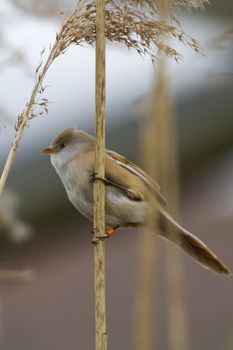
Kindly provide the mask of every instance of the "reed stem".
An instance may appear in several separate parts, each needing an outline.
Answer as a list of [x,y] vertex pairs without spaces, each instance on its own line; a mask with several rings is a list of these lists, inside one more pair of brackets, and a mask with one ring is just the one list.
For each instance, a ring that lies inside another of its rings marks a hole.
[[[105,207],[105,187],[103,181],[96,181],[94,184],[93,194],[94,198],[94,237],[95,241],[94,250],[95,287],[95,337],[96,341],[95,350],[107,350],[106,314],[105,281]],[[105,0],[97,0],[96,3],[96,134],[95,157],[95,172],[97,177],[104,178],[105,176]]]

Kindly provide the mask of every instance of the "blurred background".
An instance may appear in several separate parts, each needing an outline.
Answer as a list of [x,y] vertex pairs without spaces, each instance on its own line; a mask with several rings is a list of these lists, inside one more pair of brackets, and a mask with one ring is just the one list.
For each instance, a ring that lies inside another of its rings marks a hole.
[[[91,224],[79,215],[69,202],[59,179],[46,156],[40,152],[59,131],[68,126],[76,126],[89,132],[94,131],[95,57],[94,47],[72,47],[67,53],[55,61],[46,78],[46,96],[50,101],[48,114],[34,119],[26,130],[21,143],[0,204],[0,264],[1,268],[30,269],[35,270],[35,279],[31,283],[0,286],[0,348],[4,350],[94,349],[93,247],[91,243]],[[167,81],[177,123],[181,198],[181,224],[208,244],[232,271],[233,269],[233,51],[233,5],[231,0],[220,1],[212,0],[205,10],[179,12],[179,17],[184,31],[199,40],[204,54],[197,54],[185,47],[177,47],[184,57],[179,63],[167,61]],[[69,9],[75,1],[2,0],[0,6],[0,166],[3,166],[14,135],[14,125],[30,95],[36,67],[40,61],[40,52],[52,42],[61,22],[60,8]],[[107,50],[107,147],[120,153],[140,165],[142,161],[139,156],[139,139],[141,120],[147,112],[151,94],[154,87],[157,69],[153,67],[149,58],[144,58],[118,44],[109,43]],[[185,256],[184,261],[184,301],[187,317],[187,325],[190,350],[233,350],[233,278],[220,277],[202,268]],[[121,230],[107,242],[107,316],[109,349],[132,349],[134,305],[140,230]],[[166,323],[166,298],[167,292],[164,274],[164,246],[168,243],[159,238],[159,280],[157,296],[156,323],[154,328],[156,349],[168,350]]]

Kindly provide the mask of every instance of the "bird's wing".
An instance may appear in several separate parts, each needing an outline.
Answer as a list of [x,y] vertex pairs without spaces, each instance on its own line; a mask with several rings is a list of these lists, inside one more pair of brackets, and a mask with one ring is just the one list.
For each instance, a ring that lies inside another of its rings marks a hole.
[[[117,164],[128,171],[137,176],[145,183],[147,187],[151,190],[155,197],[161,205],[166,206],[167,202],[160,190],[160,188],[156,182],[155,182],[140,168],[126,159],[122,156],[117,153],[116,152],[107,150],[107,156]],[[139,197],[143,198],[143,195],[139,196]],[[108,175],[106,172],[106,176]],[[139,198],[136,199],[139,200]]]

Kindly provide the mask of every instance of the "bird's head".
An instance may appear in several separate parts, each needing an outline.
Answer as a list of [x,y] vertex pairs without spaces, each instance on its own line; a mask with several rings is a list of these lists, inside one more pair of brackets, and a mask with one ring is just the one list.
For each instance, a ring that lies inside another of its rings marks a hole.
[[58,160],[60,164],[64,163],[69,162],[69,160],[74,158],[75,156],[80,154],[86,152],[94,147],[94,138],[83,131],[78,130],[74,127],[69,127],[71,128],[67,128],[58,134],[52,142],[51,145],[43,149],[43,152],[51,155],[51,160],[54,159]]

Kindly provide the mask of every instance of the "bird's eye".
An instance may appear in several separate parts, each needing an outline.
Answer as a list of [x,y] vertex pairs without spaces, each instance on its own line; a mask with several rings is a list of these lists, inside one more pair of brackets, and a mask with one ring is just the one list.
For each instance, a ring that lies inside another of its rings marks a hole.
[[61,142],[59,145],[60,149],[64,149],[66,145],[65,142]]

